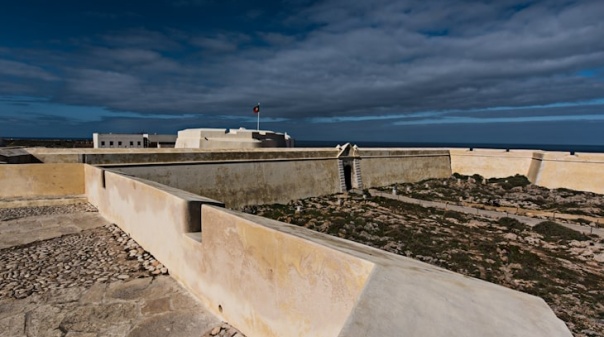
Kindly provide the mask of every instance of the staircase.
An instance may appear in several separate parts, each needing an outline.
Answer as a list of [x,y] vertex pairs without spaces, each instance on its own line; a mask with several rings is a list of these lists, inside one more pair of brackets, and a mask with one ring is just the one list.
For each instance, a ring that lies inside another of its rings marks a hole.
[[338,165],[338,167],[340,186],[340,192],[343,193],[347,191],[346,188],[345,176],[344,169],[343,160],[339,160],[337,161]]
[[354,159],[353,162],[353,166],[354,174],[356,182],[356,187],[361,190],[363,189],[363,185],[361,173],[360,163],[360,159]]

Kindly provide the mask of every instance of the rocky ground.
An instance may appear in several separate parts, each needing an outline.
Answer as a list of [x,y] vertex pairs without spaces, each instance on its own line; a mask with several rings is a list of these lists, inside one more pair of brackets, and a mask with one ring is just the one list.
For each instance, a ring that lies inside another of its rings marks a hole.
[[[227,324],[219,321],[170,277],[166,268],[115,225],[107,225],[49,239],[0,249],[0,337],[44,336],[61,337],[97,337],[177,336],[186,337],[243,335]],[[12,209],[0,209],[0,235],[14,232],[9,229],[11,222],[21,226],[29,219],[36,224],[41,216],[97,211],[90,204]]]
[[381,190],[390,191],[395,187],[398,194],[418,199],[437,201],[446,201],[456,203],[466,203],[478,205],[518,208],[528,210],[536,210],[561,213],[598,217],[604,216],[604,196],[593,193],[577,191],[562,188],[553,190],[531,184],[526,177],[517,175],[512,177],[486,179],[477,174],[470,177],[456,174],[448,179],[431,179],[413,184],[408,183],[398,184],[382,187]]
[[[390,199],[370,196],[365,199],[359,195],[350,194],[300,200],[286,205],[265,205],[247,209],[253,213],[355,241],[426,262],[457,272],[542,297],[577,336],[604,336],[604,240],[600,237],[581,234],[547,220],[532,228],[510,218],[495,220],[444,210],[423,207]],[[457,179],[447,179],[446,184],[457,183]],[[423,184],[437,184],[422,182],[420,189],[426,188]],[[467,184],[484,185],[467,182]]]

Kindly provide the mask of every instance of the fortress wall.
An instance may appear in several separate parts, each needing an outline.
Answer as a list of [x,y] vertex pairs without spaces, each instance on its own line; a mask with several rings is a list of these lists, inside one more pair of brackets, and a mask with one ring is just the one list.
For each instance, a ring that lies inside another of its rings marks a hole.
[[406,149],[369,149],[361,148],[357,153],[360,158],[360,164],[362,176],[363,186],[367,188],[389,185],[394,183],[409,182],[415,182],[430,178],[445,178],[451,176],[451,168],[448,150],[428,150]]
[[230,208],[236,209],[248,204],[286,203],[290,201],[313,196],[339,193],[339,176],[336,158],[326,158],[324,159],[300,159],[265,161],[260,160],[250,161],[233,161],[169,164],[158,164],[127,166],[111,166],[111,170],[158,182],[172,187],[223,201]]
[[189,287],[199,280],[199,261],[201,256],[198,252],[199,242],[188,237],[187,233],[201,231],[201,220],[200,215],[202,204],[222,204],[219,202],[155,183],[106,171],[100,168],[86,165],[85,169],[86,181],[86,194],[89,202],[94,205],[105,219],[116,224],[167,267],[172,277]]
[[539,163],[539,169],[536,175],[535,184],[549,188],[564,188],[604,194],[604,154],[599,154],[577,153],[574,156],[567,152],[543,152],[541,156],[535,157],[534,161]]
[[[380,336],[407,335],[433,337],[446,335],[474,337],[512,335],[571,337],[570,333],[542,299],[448,271],[431,265],[300,227],[206,204],[214,201],[141,179],[122,175],[86,165],[86,192],[89,200],[107,220],[114,222],[168,267],[171,275],[191,291],[213,312],[251,337],[295,336],[342,337],[375,335]],[[196,217],[201,219],[201,240],[195,240],[187,233]],[[201,205],[201,214],[193,215],[192,205]]]
[[476,149],[472,151],[465,149],[450,149],[452,172],[466,175],[479,174],[486,178],[497,177],[506,177],[518,174],[527,176],[530,181],[536,185],[551,188],[563,188],[604,194],[604,154],[577,153],[573,156],[568,152],[555,152],[524,150],[512,150],[508,152],[504,150]]
[[84,169],[82,164],[20,164],[18,165],[0,165],[0,198],[36,197],[47,196],[59,196],[84,194]]
[[475,149],[471,151],[468,149],[450,149],[451,167],[451,172],[466,175],[478,174],[486,178],[499,177],[506,177],[518,174],[523,175],[528,175],[531,165],[534,151],[530,150],[509,150],[511,151],[492,149]]
[[[203,226],[201,251],[204,258],[198,262],[201,274],[196,285],[213,310],[222,310],[222,317],[251,337],[311,336],[322,337],[334,337],[340,334],[363,291],[375,264],[367,260],[335,248],[332,237],[315,233],[303,228],[220,208],[203,206],[202,211]],[[340,245],[347,246],[352,243],[335,239]]]
[[286,148],[238,149],[237,150],[229,149],[216,150],[204,149],[147,148],[75,149],[34,148],[25,149],[38,160],[45,163],[85,163],[95,165],[147,163],[174,163],[210,161],[257,160],[302,159],[321,158],[335,158],[339,150],[330,148]]

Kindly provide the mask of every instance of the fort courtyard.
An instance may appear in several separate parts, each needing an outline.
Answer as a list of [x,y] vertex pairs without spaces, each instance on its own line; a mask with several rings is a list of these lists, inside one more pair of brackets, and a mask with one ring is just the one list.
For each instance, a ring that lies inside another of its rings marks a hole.
[[388,336],[509,336],[597,336],[603,334],[603,247],[601,222],[604,186],[600,173],[604,160],[600,154],[461,149],[370,149],[346,144],[335,148],[237,149],[224,150],[182,149],[71,149],[11,148],[0,151],[0,284],[0,323],[2,336],[203,336]]

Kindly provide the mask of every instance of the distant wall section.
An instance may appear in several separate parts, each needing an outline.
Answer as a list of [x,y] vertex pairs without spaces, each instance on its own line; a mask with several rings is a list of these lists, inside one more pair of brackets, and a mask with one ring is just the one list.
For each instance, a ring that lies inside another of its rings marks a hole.
[[397,149],[368,149],[362,148],[354,153],[359,159],[363,187],[368,188],[389,185],[394,183],[409,182],[415,182],[431,178],[448,178],[451,174],[451,168],[448,150]]
[[604,194],[604,154],[599,154],[577,153],[573,155],[566,152],[543,152],[533,158],[535,168],[539,167],[535,175],[534,183],[540,186],[551,188],[565,188]]
[[451,172],[466,175],[478,174],[486,178],[512,176],[517,174],[528,175],[529,169],[531,165],[534,151],[530,150],[514,150],[507,152],[506,150],[484,149],[450,149],[451,163]]
[[18,165],[0,165],[0,198],[8,198],[27,197],[77,195],[84,194],[85,190],[84,185],[84,173],[82,164],[20,164]]
[[158,182],[179,189],[225,202],[227,207],[236,209],[245,205],[273,203],[286,203],[290,201],[313,196],[331,194],[340,192],[339,177],[337,158],[318,158],[308,159],[298,158],[296,159],[233,161],[139,165],[127,166],[106,166],[111,170]]

